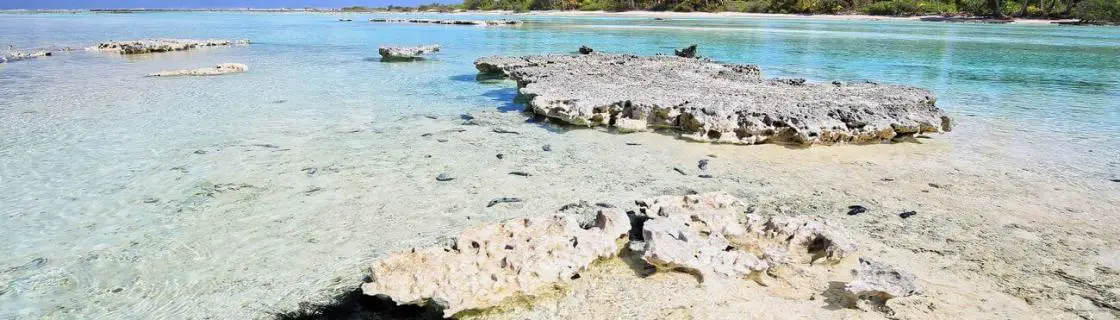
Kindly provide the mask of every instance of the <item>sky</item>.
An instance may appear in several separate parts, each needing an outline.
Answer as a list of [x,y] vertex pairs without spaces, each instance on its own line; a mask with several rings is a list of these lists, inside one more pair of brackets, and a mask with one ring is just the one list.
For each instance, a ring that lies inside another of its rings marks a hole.
[[391,5],[412,6],[436,2],[447,3],[461,3],[461,0],[0,0],[0,9],[78,9],[101,8],[300,8],[304,7],[327,8],[337,8],[357,5],[371,7],[378,7]]

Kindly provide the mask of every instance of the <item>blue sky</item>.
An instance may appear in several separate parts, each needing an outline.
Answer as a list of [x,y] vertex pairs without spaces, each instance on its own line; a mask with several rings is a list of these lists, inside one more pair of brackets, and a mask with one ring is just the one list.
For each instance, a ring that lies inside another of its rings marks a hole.
[[434,2],[449,3],[461,3],[460,0],[304,0],[0,0],[0,9],[77,9],[100,8],[244,8],[248,7],[259,8],[280,8],[284,7],[295,8],[307,7],[326,8],[334,8],[358,5],[374,7],[392,5],[412,6]]

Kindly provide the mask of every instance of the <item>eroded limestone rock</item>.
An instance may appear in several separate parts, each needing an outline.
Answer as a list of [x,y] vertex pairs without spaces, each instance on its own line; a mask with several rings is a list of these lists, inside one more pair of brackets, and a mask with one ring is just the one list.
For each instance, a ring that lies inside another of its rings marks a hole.
[[513,57],[499,56],[479,58],[474,64],[480,72],[507,76],[517,81],[519,89],[533,112],[573,125],[615,127],[625,131],[639,131],[647,129],[671,129],[692,140],[742,144],[775,143],[807,144],[874,143],[930,132],[946,132],[952,129],[951,119],[935,105],[937,99],[932,92],[920,88],[870,83],[847,83],[811,84],[802,79],[763,79],[757,66],[714,63],[708,60],[661,56],[642,57],[630,55],[590,54],[577,56],[555,55]]
[[149,77],[164,77],[187,76],[207,76],[222,75],[236,73],[240,73],[248,71],[248,67],[246,65],[237,63],[223,63],[217,65],[214,67],[168,71],[163,71],[146,75]]
[[595,260],[616,255],[620,251],[618,239],[628,233],[630,226],[626,213],[619,209],[604,209],[599,212],[595,226],[585,229],[580,227],[576,218],[570,215],[560,214],[545,218],[531,218],[510,220],[494,225],[481,226],[461,233],[453,246],[423,249],[390,256],[375,263],[371,269],[371,282],[362,285],[363,293],[369,295],[385,295],[402,304],[419,304],[434,303],[444,308],[445,316],[450,316],[464,310],[483,309],[497,305],[506,299],[522,295],[529,295],[555,283],[569,281],[579,272],[589,267]]
[[771,268],[791,263],[811,264],[820,261],[835,263],[855,252],[856,248],[844,235],[830,230],[821,222],[808,217],[766,217],[752,214],[742,215],[744,206],[737,198],[725,193],[710,193],[697,195],[659,197],[639,202],[644,205],[641,210],[649,219],[642,227],[644,246],[643,259],[662,270],[683,270],[691,272],[704,279],[714,276],[750,279],[761,282],[763,274]]
[[[447,317],[464,311],[486,309],[546,292],[558,284],[574,280],[598,259],[616,257],[621,254],[653,265],[648,271],[684,271],[698,276],[702,282],[711,279],[749,279],[768,285],[766,279],[781,279],[773,284],[814,287],[811,283],[826,281],[815,277],[828,268],[812,268],[817,264],[835,264],[854,254],[856,249],[842,233],[811,217],[769,217],[746,213],[744,202],[727,193],[717,192],[696,195],[656,197],[638,201],[626,209],[580,201],[565,205],[553,216],[510,220],[466,230],[450,244],[391,255],[373,264],[369,282],[362,285],[363,294],[386,297],[400,304],[438,305]],[[876,271],[862,271],[869,275],[858,275],[848,289],[875,295],[882,291],[895,296],[910,289],[896,289]]]
[[249,44],[249,40],[235,40],[213,39],[206,40],[186,39],[142,39],[144,40],[126,41],[118,41],[101,43],[94,47],[87,48],[87,50],[117,52],[121,54],[133,54],[154,53],[178,51],[182,51],[205,47],[240,45]]
[[921,294],[922,290],[915,276],[907,271],[899,270],[885,263],[861,257],[858,269],[853,270],[854,280],[846,285],[845,290],[861,298],[869,298],[881,302],[898,297],[904,297]]
[[379,47],[378,52],[382,57],[383,60],[398,61],[408,61],[420,59],[423,59],[424,55],[440,51],[441,47],[440,45],[427,45],[425,46],[407,47],[385,46]]

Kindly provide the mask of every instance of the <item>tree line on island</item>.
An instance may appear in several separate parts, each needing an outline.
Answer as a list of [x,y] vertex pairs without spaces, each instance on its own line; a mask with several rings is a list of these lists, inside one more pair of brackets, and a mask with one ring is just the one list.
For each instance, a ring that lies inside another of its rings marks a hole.
[[1086,23],[1120,23],[1120,0],[870,0],[464,0],[460,5],[431,4],[414,7],[389,6],[380,8],[352,7],[343,8],[343,11],[433,11],[446,12],[458,10],[509,10],[519,12],[538,10],[627,11],[637,10],[689,12],[733,12],[807,14],[860,14],[894,16],[927,15],[947,15],[986,17],[998,19],[1015,18],[1078,19]]

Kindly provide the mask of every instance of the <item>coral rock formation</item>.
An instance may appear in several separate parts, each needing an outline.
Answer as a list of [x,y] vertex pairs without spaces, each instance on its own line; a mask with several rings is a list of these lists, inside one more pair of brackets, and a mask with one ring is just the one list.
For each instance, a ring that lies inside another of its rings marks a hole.
[[[659,197],[639,202],[646,205],[639,210],[649,219],[641,226],[645,248],[642,258],[660,269],[671,270],[686,270],[707,279],[714,275],[735,278],[746,278],[761,281],[765,272],[770,268],[792,263],[811,264],[822,259],[827,262],[834,263],[855,252],[856,248],[844,235],[831,231],[821,222],[808,217],[766,217],[750,214],[741,217],[743,205],[738,199],[725,193],[710,193],[698,195]],[[739,222],[744,217],[746,222]]]
[[372,268],[371,282],[364,284],[361,291],[368,295],[385,295],[402,304],[420,304],[435,303],[443,308],[447,317],[464,310],[483,309],[496,305],[509,298],[531,294],[554,283],[568,281],[600,258],[615,256],[619,251],[618,239],[629,232],[630,224],[626,214],[619,209],[603,209],[598,214],[596,224],[583,229],[574,216],[561,214],[545,218],[532,218],[508,220],[499,224],[483,226],[463,232],[453,246],[423,249],[391,256],[375,263]]
[[163,77],[186,76],[208,76],[221,75],[244,72],[248,71],[248,67],[244,64],[232,63],[224,63],[216,65],[215,67],[193,69],[189,69],[169,71],[164,71],[146,75],[149,77]]
[[651,129],[674,129],[684,138],[700,141],[743,144],[772,143],[804,144],[876,143],[923,133],[951,131],[951,119],[938,107],[933,92],[920,88],[870,83],[849,83],[811,84],[802,79],[763,79],[757,66],[715,63],[707,60],[662,56],[643,57],[630,55],[589,54],[576,56],[556,55],[513,57],[496,56],[480,58],[474,64],[481,73],[504,75],[517,81],[520,95],[524,95],[532,112],[573,125],[614,127],[624,131],[641,131]]
[[922,291],[915,276],[908,272],[896,269],[888,264],[865,258],[861,258],[859,268],[852,271],[856,279],[846,285],[845,289],[858,297],[869,298],[882,302],[897,297],[905,297],[920,294]]
[[215,39],[205,40],[183,39],[143,39],[145,40],[127,41],[120,41],[100,43],[95,47],[88,48],[88,50],[99,51],[115,51],[121,54],[133,54],[154,53],[178,51],[182,51],[205,47],[240,45],[249,44],[249,40],[231,40]]
[[[629,211],[613,207],[593,206],[586,202],[568,204],[550,217],[516,219],[463,231],[453,245],[414,250],[388,256],[372,265],[370,281],[362,285],[363,294],[391,299],[400,304],[435,305],[442,308],[445,316],[452,316],[468,310],[481,310],[501,305],[522,297],[533,297],[558,284],[574,280],[596,260],[615,257],[622,253],[633,254],[662,271],[683,271],[696,275],[703,281],[716,277],[723,279],[751,279],[763,284],[769,276],[782,277],[774,273],[775,268],[797,265],[808,267],[822,262],[833,265],[856,250],[846,236],[828,228],[820,221],[807,217],[768,217],[744,213],[745,204],[727,193],[717,192],[695,195],[658,197],[636,202],[637,207]],[[877,275],[873,278],[856,280],[851,287],[897,293],[881,286]]]
[[23,52],[21,51],[9,51],[0,56],[0,63],[6,63],[32,59],[49,56],[52,56],[52,52],[47,51]]
[[407,47],[383,46],[378,48],[378,52],[382,57],[383,60],[402,61],[408,61],[422,59],[424,55],[440,51],[441,47],[440,45],[425,45],[427,46]]

